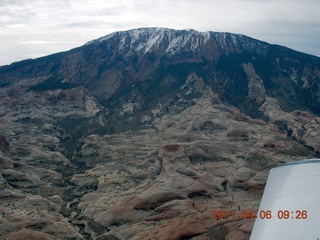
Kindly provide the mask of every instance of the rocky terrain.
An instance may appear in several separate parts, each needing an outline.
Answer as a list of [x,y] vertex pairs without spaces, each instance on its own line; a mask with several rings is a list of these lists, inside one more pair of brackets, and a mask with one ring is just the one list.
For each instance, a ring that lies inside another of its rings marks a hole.
[[[242,217],[243,211],[257,211],[270,168],[298,159],[319,157],[320,147],[319,87],[320,73],[320,59],[279,46],[266,43],[242,35],[209,32],[201,33],[193,30],[179,31],[167,29],[147,28],[114,33],[71,51],[0,67],[0,239],[94,239],[98,240],[131,239],[245,240],[249,239],[254,219]],[[234,210],[239,218],[212,219],[214,210]]]

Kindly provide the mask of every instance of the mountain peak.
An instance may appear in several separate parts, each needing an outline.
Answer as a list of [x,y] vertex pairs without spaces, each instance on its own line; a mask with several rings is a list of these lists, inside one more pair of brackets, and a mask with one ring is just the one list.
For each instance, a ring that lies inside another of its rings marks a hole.
[[[208,209],[236,210],[241,209],[257,209],[265,182],[267,173],[270,167],[296,159],[313,158],[320,156],[320,105],[320,59],[240,35],[230,33],[200,32],[193,30],[174,30],[163,28],[144,28],[114,33],[67,52],[60,53],[33,60],[24,61],[0,68],[0,190],[1,207],[6,210],[0,219],[0,231],[3,239],[25,239],[31,236],[41,239],[193,239],[249,239],[250,227],[242,227],[253,219],[243,219],[240,227],[237,219],[221,220],[219,226]],[[230,223],[240,228],[230,228]]]
[[94,46],[102,44],[108,45],[117,43],[116,48],[121,52],[123,52],[127,55],[138,52],[146,54],[155,50],[160,51],[164,54],[170,56],[184,52],[188,52],[197,53],[204,49],[208,50],[208,48],[215,49],[215,50],[219,49],[224,52],[259,51],[264,54],[267,52],[268,44],[242,35],[223,32],[199,32],[193,29],[181,30],[176,30],[165,28],[158,28],[155,27],[151,28],[141,28],[118,32],[113,33],[89,42],[85,46],[94,45]]
[[[0,69],[0,78],[4,87],[21,78],[33,78],[37,76],[63,83],[60,87],[67,87],[66,83],[73,83],[83,85],[100,101],[110,103],[109,99],[118,96],[123,91],[127,91],[130,85],[148,81],[158,78],[164,81],[166,86],[161,89],[169,92],[182,84],[189,75],[195,73],[203,78],[221,97],[253,116],[260,116],[261,112],[258,108],[262,105],[251,102],[250,97],[257,94],[251,94],[248,99],[248,91],[256,91],[251,89],[251,79],[263,79],[263,83],[256,85],[257,89],[263,89],[266,94],[279,99],[280,106],[287,110],[310,108],[318,113],[317,95],[313,95],[312,101],[300,97],[306,92],[317,91],[316,82],[308,83],[305,75],[308,71],[317,78],[316,71],[311,69],[304,69],[304,62],[317,65],[320,59],[304,54],[298,53],[287,48],[269,44],[243,35],[224,32],[199,32],[193,29],[181,30],[154,27],[134,29],[126,31],[116,32],[92,41],[81,47],[65,52],[29,61],[17,63]],[[153,85],[148,86],[141,83],[142,94],[149,97]],[[286,88],[290,86],[290,91],[280,90]],[[309,85],[314,85],[314,89],[310,88]],[[159,90],[159,96],[164,94]],[[146,93],[144,88],[149,89]]]
[[191,44],[190,49],[194,51],[202,44],[206,43],[210,36],[210,32],[200,33],[194,30],[176,30],[165,28],[140,28],[127,31],[117,32],[108,35],[90,42],[85,45],[97,45],[106,43],[110,40],[118,41],[118,48],[120,52],[127,50],[129,53],[142,51],[145,54],[160,47],[165,51],[163,52],[170,54],[174,54],[183,48],[188,44]]

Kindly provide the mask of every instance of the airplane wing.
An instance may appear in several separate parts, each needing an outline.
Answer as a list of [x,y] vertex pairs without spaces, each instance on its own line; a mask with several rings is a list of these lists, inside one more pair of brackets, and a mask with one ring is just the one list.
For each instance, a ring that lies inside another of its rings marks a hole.
[[285,164],[270,170],[266,185],[256,218],[250,240],[320,240],[320,159],[307,159]]

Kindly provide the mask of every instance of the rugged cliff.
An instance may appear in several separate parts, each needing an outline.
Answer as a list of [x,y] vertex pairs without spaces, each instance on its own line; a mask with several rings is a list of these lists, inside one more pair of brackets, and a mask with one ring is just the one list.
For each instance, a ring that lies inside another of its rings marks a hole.
[[[281,46],[273,45],[244,36],[229,33],[199,32],[192,30],[179,31],[160,28],[145,28],[115,33],[93,41],[73,50],[33,60],[28,60],[0,67],[0,205],[2,213],[0,220],[0,237],[14,239],[74,239],[248,239],[254,219],[244,218],[240,213],[257,209],[269,169],[282,163],[299,159],[319,156],[320,149],[319,124],[319,101],[320,59]],[[236,210],[237,218],[212,219],[214,210]]]

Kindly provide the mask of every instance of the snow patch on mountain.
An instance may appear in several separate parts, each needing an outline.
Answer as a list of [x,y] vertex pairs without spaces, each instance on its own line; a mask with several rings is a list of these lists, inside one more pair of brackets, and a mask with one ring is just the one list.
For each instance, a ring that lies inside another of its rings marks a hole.
[[125,54],[127,56],[139,52],[146,54],[158,49],[163,54],[171,56],[181,52],[190,52],[195,53],[200,51],[202,47],[206,45],[211,40],[217,43],[222,50],[226,51],[230,50],[234,52],[240,52],[244,50],[257,51],[258,47],[263,54],[267,53],[268,49],[268,44],[260,41],[254,40],[243,35],[221,32],[200,32],[193,30],[175,30],[164,28],[140,28],[127,31],[113,33],[98,39],[89,42],[85,45],[96,45],[105,43],[108,45],[108,41],[114,39],[118,44],[118,51]]
[[126,51],[128,55],[133,52],[137,52],[142,51],[146,54],[160,47],[165,53],[170,54],[175,54],[186,48],[191,52],[195,52],[208,42],[211,36],[210,32],[198,32],[194,30],[185,30],[177,31],[169,29],[163,28],[143,28],[122,32],[117,32],[89,42],[85,45],[89,45],[93,44],[96,45],[109,41],[107,40],[116,39],[119,41],[118,50],[120,52]]

